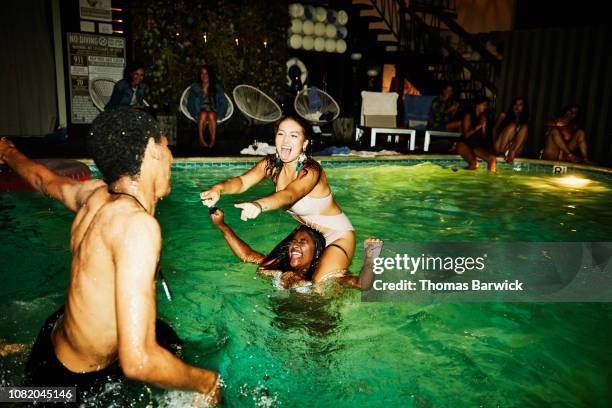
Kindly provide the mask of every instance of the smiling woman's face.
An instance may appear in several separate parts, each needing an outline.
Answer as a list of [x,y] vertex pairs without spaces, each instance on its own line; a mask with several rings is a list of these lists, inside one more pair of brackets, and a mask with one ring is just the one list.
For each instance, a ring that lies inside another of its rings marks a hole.
[[282,161],[288,163],[295,161],[305,150],[308,144],[302,126],[293,119],[287,118],[279,124],[275,139],[275,143],[276,151]]
[[133,86],[138,86],[143,81],[145,74],[144,70],[143,68],[139,68],[132,72],[131,77],[131,81]]
[[208,82],[209,78],[209,74],[207,69],[206,68],[202,68],[200,71],[200,79],[202,83]]
[[294,234],[293,239],[289,242],[288,252],[290,259],[290,264],[293,270],[300,271],[304,269],[309,269],[314,259],[315,249],[315,244],[313,239],[310,234],[305,231],[301,230]]

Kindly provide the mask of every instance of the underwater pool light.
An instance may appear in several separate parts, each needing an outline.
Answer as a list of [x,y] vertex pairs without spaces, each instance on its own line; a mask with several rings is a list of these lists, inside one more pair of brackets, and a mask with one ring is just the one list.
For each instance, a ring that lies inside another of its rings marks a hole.
[[591,182],[591,180],[586,178],[574,176],[564,176],[566,177],[555,178],[554,181],[557,184],[564,187],[573,188],[580,188],[585,186]]

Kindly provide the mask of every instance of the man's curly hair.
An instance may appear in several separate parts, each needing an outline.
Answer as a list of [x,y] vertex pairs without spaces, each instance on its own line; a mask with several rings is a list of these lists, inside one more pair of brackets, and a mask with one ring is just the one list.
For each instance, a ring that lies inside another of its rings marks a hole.
[[109,184],[124,176],[135,176],[139,175],[144,154],[149,138],[153,138],[157,144],[161,142],[161,134],[155,119],[147,113],[136,109],[125,107],[101,113],[92,123],[87,139],[87,148],[104,179]]

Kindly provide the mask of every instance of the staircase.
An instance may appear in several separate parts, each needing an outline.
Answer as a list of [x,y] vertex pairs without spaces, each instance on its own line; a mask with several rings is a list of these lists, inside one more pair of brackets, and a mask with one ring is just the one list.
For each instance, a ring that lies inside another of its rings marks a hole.
[[362,25],[366,25],[370,38],[380,54],[386,55],[385,62],[395,61],[400,76],[407,79],[424,94],[438,94],[442,82],[453,83],[459,98],[469,100],[480,94],[485,94],[494,100],[497,92],[495,83],[500,70],[501,58],[490,45],[486,45],[477,37],[465,31],[456,21],[457,14],[454,0],[352,0],[353,11]]

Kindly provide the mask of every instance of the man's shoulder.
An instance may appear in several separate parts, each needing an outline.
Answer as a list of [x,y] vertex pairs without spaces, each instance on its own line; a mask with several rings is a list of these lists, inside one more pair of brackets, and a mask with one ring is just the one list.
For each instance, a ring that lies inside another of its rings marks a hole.
[[104,224],[104,230],[107,235],[112,237],[116,235],[123,236],[127,234],[140,233],[154,233],[159,232],[160,228],[156,218],[143,210],[138,204],[128,197],[123,199],[112,199],[113,196],[104,190],[100,189],[90,196],[86,203],[89,209],[97,212],[98,221]]
[[143,210],[138,204],[129,202],[129,199],[122,199],[118,200],[111,200],[106,204],[104,209],[111,217],[112,224],[122,226],[127,229],[139,228],[142,227],[144,228],[159,227],[159,224],[155,217]]

